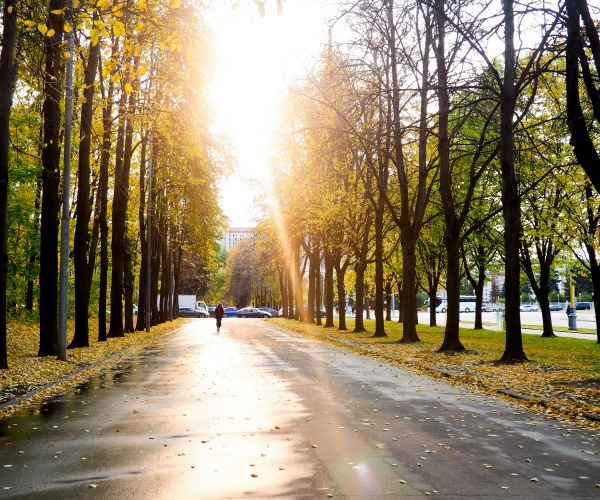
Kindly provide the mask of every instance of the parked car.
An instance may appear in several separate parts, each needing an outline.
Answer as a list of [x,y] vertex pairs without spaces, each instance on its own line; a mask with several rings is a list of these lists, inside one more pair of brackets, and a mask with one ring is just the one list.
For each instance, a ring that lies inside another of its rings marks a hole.
[[550,304],[549,309],[551,311],[561,311],[564,309],[562,305],[560,304]]
[[[326,316],[326,310],[324,306],[321,306],[320,313],[321,318],[325,318]],[[315,307],[314,312],[314,317],[318,317],[317,316],[319,313],[317,309]],[[306,306],[305,308],[305,314],[309,313],[308,312],[308,308]]]
[[523,312],[532,312],[540,310],[534,305],[523,305],[520,307],[520,311]]
[[260,307],[259,310],[267,312],[272,316],[270,317],[278,317],[279,315],[279,311],[274,309],[270,307]]
[[591,308],[591,303],[589,302],[577,302],[575,305],[576,310],[590,310]]
[[227,307],[225,308],[224,309],[224,316],[227,317],[236,317],[237,308],[235,307]]
[[271,314],[265,311],[262,311],[256,308],[250,307],[246,307],[236,311],[236,317],[240,318],[270,318]]
[[179,308],[179,316],[182,317],[187,317],[196,318],[207,317],[205,313],[199,310],[192,308],[186,307],[182,307],[184,308]]

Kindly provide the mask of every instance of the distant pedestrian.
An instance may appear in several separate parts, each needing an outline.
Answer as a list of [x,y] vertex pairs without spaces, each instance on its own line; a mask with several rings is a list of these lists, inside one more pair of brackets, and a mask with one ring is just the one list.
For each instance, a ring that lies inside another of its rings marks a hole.
[[217,328],[217,332],[221,331],[220,330],[222,319],[224,315],[224,311],[222,303],[219,303],[215,309],[214,313],[215,315]]
[[570,316],[571,310],[571,306],[572,305],[568,304],[566,310],[567,317],[568,316]]

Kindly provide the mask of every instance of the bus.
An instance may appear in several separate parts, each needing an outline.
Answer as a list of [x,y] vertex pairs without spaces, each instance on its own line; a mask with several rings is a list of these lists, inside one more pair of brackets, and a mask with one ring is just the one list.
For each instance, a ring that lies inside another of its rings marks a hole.
[[476,296],[472,296],[460,295],[460,301],[459,312],[475,312],[476,308]]
[[[460,299],[459,312],[475,312],[476,308],[476,296],[462,296],[461,294]],[[439,297],[436,297],[436,313],[445,313],[447,309],[447,301]],[[424,301],[429,309],[429,300]]]
[[[436,309],[435,309],[437,313],[445,313],[446,311],[446,301],[440,297],[436,297]],[[430,305],[429,303],[429,299],[425,299],[425,303],[429,310]]]

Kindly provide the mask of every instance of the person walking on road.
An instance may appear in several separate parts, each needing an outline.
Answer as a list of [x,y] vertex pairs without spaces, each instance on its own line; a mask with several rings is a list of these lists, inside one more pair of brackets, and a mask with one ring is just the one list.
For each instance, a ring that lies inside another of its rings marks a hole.
[[219,303],[215,309],[214,313],[215,315],[217,328],[217,332],[221,331],[220,330],[222,319],[224,315],[224,311],[222,303]]

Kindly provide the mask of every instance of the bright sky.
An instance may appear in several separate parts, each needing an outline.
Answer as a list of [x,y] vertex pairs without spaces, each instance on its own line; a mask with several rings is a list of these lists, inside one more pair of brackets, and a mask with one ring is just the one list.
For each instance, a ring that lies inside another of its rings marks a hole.
[[289,82],[303,74],[304,67],[311,67],[310,57],[315,55],[327,40],[326,9],[331,0],[285,0],[283,14],[277,16],[276,0],[267,1],[265,17],[261,17],[253,0],[241,0],[239,8],[232,10],[228,1],[216,0],[216,21],[213,26],[217,54],[216,75],[210,95],[217,114],[217,130],[226,132],[231,139],[237,160],[236,171],[221,187],[221,207],[230,220],[230,226],[253,226],[258,215],[252,207],[254,197],[264,198],[264,194],[252,184],[252,179],[263,184],[269,181],[268,162],[269,147],[278,122],[279,103]]

